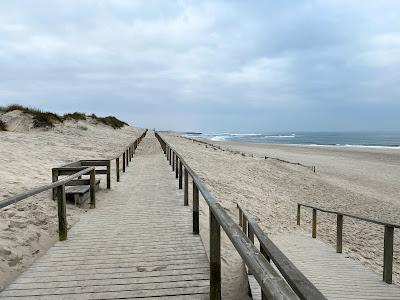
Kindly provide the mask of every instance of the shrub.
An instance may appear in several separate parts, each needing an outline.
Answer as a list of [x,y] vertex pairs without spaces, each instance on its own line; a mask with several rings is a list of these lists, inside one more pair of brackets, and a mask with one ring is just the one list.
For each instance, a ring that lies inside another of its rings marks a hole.
[[110,126],[115,129],[119,129],[125,126],[125,125],[129,126],[127,123],[120,120],[113,116],[101,117],[99,117],[94,114],[92,114],[91,117],[99,123],[102,123],[106,125]]
[[86,115],[84,113],[74,112],[75,113],[70,113],[64,114],[63,119],[66,120],[77,120],[75,121],[82,120],[86,120]]
[[0,131],[7,131],[7,126],[1,119],[0,122]]

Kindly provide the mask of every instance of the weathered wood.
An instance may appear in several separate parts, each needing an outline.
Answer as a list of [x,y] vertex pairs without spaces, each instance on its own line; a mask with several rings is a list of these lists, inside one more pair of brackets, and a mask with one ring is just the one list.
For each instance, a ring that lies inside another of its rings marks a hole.
[[112,162],[108,161],[107,168],[107,189],[111,189],[111,163]]
[[176,158],[175,171],[175,178],[178,179],[179,175],[179,157]]
[[125,155],[126,155],[124,151],[123,156],[123,170],[122,170],[125,174],[126,170],[126,159]]
[[58,215],[59,235],[59,240],[62,241],[67,240],[67,228],[68,228],[66,212],[66,205],[65,186],[63,185],[57,187],[57,197]]
[[391,284],[392,282],[393,257],[393,244],[394,228],[390,226],[385,226],[384,235],[384,250],[383,271],[383,280],[387,283]]
[[188,197],[189,193],[188,176],[188,172],[186,168],[184,170],[184,206],[188,206],[189,205],[189,201]]
[[116,160],[116,178],[117,182],[120,182],[120,164],[119,157],[117,157]]
[[174,150],[172,153],[172,171],[175,171],[175,158],[176,156]]
[[210,208],[209,215],[209,226],[210,234],[209,232],[210,240],[210,300],[217,300],[221,299],[221,260],[220,237],[220,226],[213,213]]
[[128,168],[129,164],[129,157],[128,150],[127,148],[125,152],[126,154],[126,165]]
[[[58,170],[54,168],[52,170],[52,181],[53,183],[57,181],[58,179]],[[52,199],[55,200],[57,199],[57,192],[56,188],[53,188],[52,191]]]
[[301,209],[301,205],[299,204],[297,204],[297,225],[300,225],[300,219]]
[[183,184],[182,179],[183,179],[182,176],[182,164],[180,161],[179,166],[178,172],[179,182],[179,189],[182,189],[182,182]]
[[343,226],[343,215],[337,215],[337,239],[336,252],[338,253],[342,253],[342,244]]
[[250,223],[248,223],[248,236],[251,242],[254,244],[254,232]]
[[239,213],[239,226],[243,227],[243,213],[241,209],[241,208],[238,209]]
[[195,182],[193,182],[193,233],[195,234],[199,234],[199,191],[197,186]]
[[91,208],[95,208],[96,206],[96,199],[95,195],[96,183],[95,171],[93,169],[90,173],[90,206]]
[[244,234],[247,236],[248,233],[247,226],[248,225],[246,216],[245,215],[244,213],[243,216],[242,226]]
[[312,237],[315,238],[316,238],[317,226],[317,210],[315,209],[313,209],[312,216]]

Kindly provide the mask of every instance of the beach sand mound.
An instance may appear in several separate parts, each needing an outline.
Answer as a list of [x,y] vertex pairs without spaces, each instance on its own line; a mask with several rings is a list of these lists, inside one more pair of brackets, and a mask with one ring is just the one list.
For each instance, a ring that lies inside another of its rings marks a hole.
[[[33,117],[18,110],[15,110],[0,114],[0,119],[7,124],[8,131],[0,131],[0,196],[0,200],[51,182],[51,168],[82,159],[109,159],[123,152],[126,146],[143,133],[142,129],[125,126],[120,129],[115,129],[89,117],[84,120],[66,120],[61,123],[57,123],[51,128],[34,128]],[[29,266],[35,259],[43,254],[58,238],[57,212],[56,204],[51,198],[51,191],[47,191],[0,210],[0,290],[2,289]],[[67,212],[69,226],[73,225],[88,208],[77,208],[72,205],[68,205]],[[101,181],[101,189],[105,188],[105,180]]]

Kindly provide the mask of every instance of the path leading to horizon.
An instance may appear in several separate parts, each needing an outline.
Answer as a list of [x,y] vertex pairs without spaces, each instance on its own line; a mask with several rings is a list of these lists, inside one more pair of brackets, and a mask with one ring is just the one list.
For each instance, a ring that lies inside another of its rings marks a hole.
[[62,242],[58,242],[13,283],[0,294],[0,298],[14,299],[95,299],[136,298],[189,299],[208,299],[209,285],[209,273],[208,260],[200,236],[192,234],[192,215],[190,207],[184,206],[182,192],[177,189],[175,180],[153,132],[149,132],[139,146],[127,172],[122,175],[120,183],[115,183],[111,191],[98,193],[98,207],[84,215],[81,219],[69,232],[69,240]]

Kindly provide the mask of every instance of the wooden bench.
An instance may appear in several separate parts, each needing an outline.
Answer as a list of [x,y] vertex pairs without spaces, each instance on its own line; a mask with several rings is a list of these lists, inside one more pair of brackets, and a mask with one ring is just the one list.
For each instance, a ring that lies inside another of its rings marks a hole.
[[[74,186],[70,186],[66,187],[65,192],[66,196],[66,200],[72,201],[74,202],[76,206],[80,206],[83,203],[88,199],[89,199],[90,193],[90,186],[88,185],[78,185]],[[95,188],[96,192],[99,188],[100,182],[100,178],[96,180]]]

